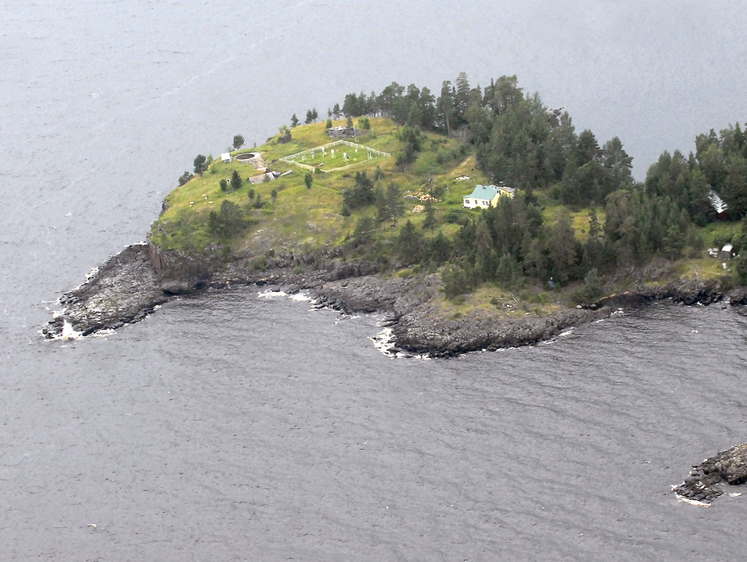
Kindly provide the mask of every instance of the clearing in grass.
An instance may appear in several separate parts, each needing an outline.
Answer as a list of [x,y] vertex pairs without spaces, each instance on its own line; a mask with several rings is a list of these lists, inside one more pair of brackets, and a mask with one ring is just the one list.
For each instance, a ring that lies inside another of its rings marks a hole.
[[343,140],[340,140],[284,157],[280,158],[281,161],[297,165],[310,170],[319,169],[324,172],[331,172],[345,169],[360,163],[370,163],[391,157],[391,154],[362,145]]

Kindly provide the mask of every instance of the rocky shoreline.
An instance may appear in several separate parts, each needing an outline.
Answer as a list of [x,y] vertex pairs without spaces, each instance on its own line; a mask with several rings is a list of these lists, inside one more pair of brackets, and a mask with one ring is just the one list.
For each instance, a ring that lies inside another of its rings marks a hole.
[[739,485],[747,482],[747,444],[741,444],[720,452],[699,464],[693,466],[687,479],[681,485],[673,486],[673,490],[678,497],[693,502],[708,504],[718,497],[724,494],[722,484]]
[[625,293],[606,297],[591,305],[561,311],[547,316],[528,315],[521,318],[502,318],[487,311],[479,311],[460,317],[446,316],[439,311],[434,298],[440,293],[441,285],[437,275],[387,278],[377,274],[375,267],[366,262],[343,262],[333,254],[327,255],[323,266],[313,270],[304,267],[312,258],[275,258],[264,272],[251,272],[246,259],[228,263],[162,253],[150,244],[131,245],[109,260],[90,276],[85,283],[61,297],[62,311],[40,331],[49,339],[83,336],[139,320],[176,295],[193,293],[210,288],[221,288],[237,284],[280,285],[290,292],[305,290],[310,292],[321,306],[327,306],[345,312],[377,312],[388,314],[396,349],[433,356],[448,357],[468,352],[526,345],[549,339],[578,324],[605,317],[621,307],[639,306],[652,301],[668,299],[683,304],[709,304],[725,300],[733,304],[747,304],[747,288],[726,293],[718,279],[704,282],[688,281],[654,287],[642,286]]

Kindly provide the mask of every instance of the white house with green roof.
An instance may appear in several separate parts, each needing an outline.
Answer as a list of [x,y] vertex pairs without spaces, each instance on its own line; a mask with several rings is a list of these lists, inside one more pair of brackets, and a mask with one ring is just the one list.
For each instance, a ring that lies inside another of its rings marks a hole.
[[498,199],[502,196],[508,196],[513,197],[515,190],[514,188],[492,185],[483,186],[478,184],[471,194],[463,197],[463,206],[466,208],[488,208],[497,205]]

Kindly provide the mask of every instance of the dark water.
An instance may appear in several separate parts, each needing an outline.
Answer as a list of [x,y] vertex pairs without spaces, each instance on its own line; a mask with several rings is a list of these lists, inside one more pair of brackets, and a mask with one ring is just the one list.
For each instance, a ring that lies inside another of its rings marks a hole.
[[[744,69],[730,64],[745,48],[728,49],[745,12],[734,1],[703,18],[696,8],[674,19],[649,6],[645,25],[624,27],[641,16],[621,7],[603,11],[562,3],[551,10],[478,2],[459,8],[429,4],[269,2],[121,2],[0,3],[0,137],[5,158],[0,168],[3,202],[0,236],[0,481],[0,560],[739,560],[746,499],[726,496],[707,509],[678,503],[669,491],[695,462],[745,439],[746,318],[729,309],[661,305],[576,329],[549,345],[431,361],[392,359],[380,353],[369,338],[380,332],[375,317],[346,318],[285,297],[258,298],[258,289],[248,288],[173,301],[144,321],[108,336],[68,342],[46,342],[36,334],[60,293],[82,282],[85,272],[125,245],[143,239],[165,196],[198,152],[220,154],[237,132],[259,143],[291,114],[335,104],[346,91],[380,89],[391,80],[438,85],[464,69],[479,80],[516,72],[558,106],[573,98],[595,131],[631,126],[641,153],[660,150],[647,131],[687,131],[694,121],[678,118],[691,105],[710,121],[695,132],[734,121],[738,103],[723,91],[743,92]],[[642,66],[653,75],[678,77],[638,89],[629,84],[592,103],[589,95],[615,80],[605,68],[625,66],[650,27],[720,31],[719,39],[686,67],[666,64],[702,45],[677,35]],[[682,83],[697,73],[683,106],[668,104]],[[605,109],[611,101],[624,104],[636,117],[617,119]],[[474,32],[448,40],[455,20]],[[632,111],[645,94],[651,99],[645,111]],[[639,120],[658,107],[648,130]],[[411,13],[419,14],[419,27],[405,23]]]

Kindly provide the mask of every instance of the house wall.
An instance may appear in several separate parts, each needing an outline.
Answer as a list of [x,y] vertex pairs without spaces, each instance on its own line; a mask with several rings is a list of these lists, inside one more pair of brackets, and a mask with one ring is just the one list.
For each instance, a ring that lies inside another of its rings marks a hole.
[[492,202],[486,200],[470,198],[469,199],[465,199],[463,204],[464,208],[474,208],[478,207],[483,208],[488,208]]

